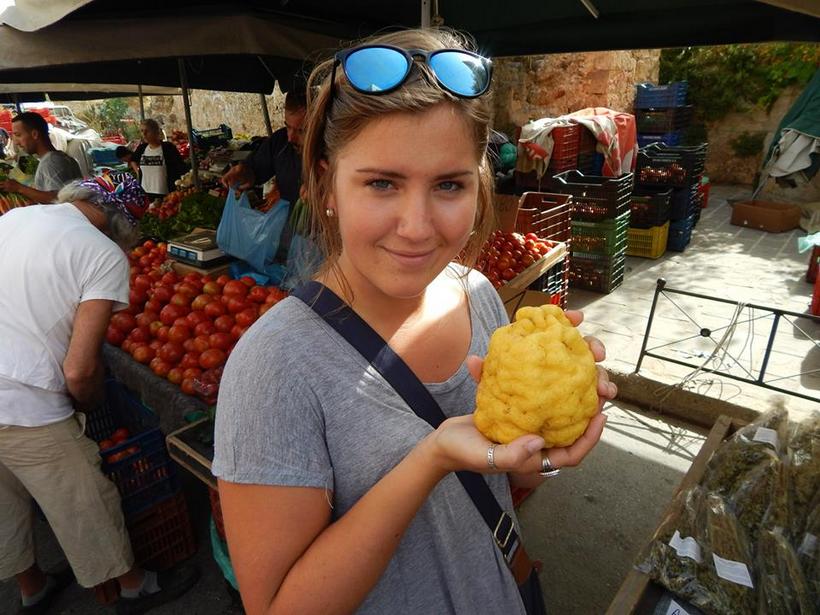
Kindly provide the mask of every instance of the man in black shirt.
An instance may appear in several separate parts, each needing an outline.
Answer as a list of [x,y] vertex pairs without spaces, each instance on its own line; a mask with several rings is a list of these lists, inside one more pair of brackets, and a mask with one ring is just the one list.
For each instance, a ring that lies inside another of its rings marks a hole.
[[255,185],[263,184],[275,175],[281,197],[293,206],[299,197],[299,191],[301,184],[301,154],[306,116],[306,99],[304,91],[292,90],[286,94],[284,115],[285,127],[275,131],[271,137],[267,139],[244,161],[231,168],[222,178],[222,184],[229,189],[238,184],[239,190],[244,191]]

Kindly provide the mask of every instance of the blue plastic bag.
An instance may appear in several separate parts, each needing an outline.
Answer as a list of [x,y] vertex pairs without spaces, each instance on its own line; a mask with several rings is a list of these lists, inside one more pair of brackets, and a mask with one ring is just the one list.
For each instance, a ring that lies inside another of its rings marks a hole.
[[259,272],[268,275],[273,279],[281,280],[284,274],[284,267],[274,262],[283,230],[288,219],[290,206],[289,202],[281,199],[266,213],[251,208],[245,191],[237,198],[235,189],[230,189],[228,195],[220,223],[217,230],[217,244],[225,252],[246,262]]

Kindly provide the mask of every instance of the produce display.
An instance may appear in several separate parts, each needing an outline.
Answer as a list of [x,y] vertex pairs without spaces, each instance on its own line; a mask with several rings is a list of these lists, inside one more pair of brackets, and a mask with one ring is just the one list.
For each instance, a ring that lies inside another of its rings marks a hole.
[[790,613],[806,615],[820,611],[820,542],[820,473],[817,469],[820,449],[820,413],[816,413],[808,420],[790,429],[786,410],[776,408],[740,430],[712,454],[700,484],[678,494],[669,512],[654,536],[641,569],[663,586],[708,614],[763,613],[771,614]]
[[519,308],[512,324],[497,329],[492,335],[477,391],[474,419],[477,428],[492,442],[507,443],[525,434],[537,434],[543,436],[547,447],[568,446],[581,436],[598,409],[597,372],[593,356],[587,344],[559,307],[554,305]]
[[225,202],[224,191],[216,191],[221,196],[215,196],[209,192],[196,191],[193,187],[171,192],[157,205],[151,207],[140,221],[140,231],[143,236],[153,237],[164,241],[187,234],[197,228],[216,229],[220,221]]
[[129,258],[131,266],[130,308],[113,315],[106,332],[107,342],[129,353],[138,362],[148,365],[156,375],[180,386],[184,393],[197,396],[208,404],[215,403],[223,366],[235,344],[251,324],[287,294],[277,288],[258,286],[250,276],[235,280],[224,274],[216,278],[196,273],[180,276],[166,265],[166,244],[149,241],[131,251]]
[[507,233],[500,230],[496,230],[483,248],[477,267],[490,281],[496,289],[502,286],[548,253],[554,245],[552,241],[543,240],[533,233],[522,234],[518,233]]
[[[12,209],[30,204],[31,202],[27,198],[20,194],[16,193],[7,193],[0,190],[0,215],[6,213]],[[14,170],[13,165],[5,162],[0,162],[0,182],[6,181]],[[35,160],[33,168],[36,172],[37,160],[32,157],[24,157],[20,160],[25,161]],[[28,163],[23,162],[24,166]]]
[[184,159],[188,158],[190,151],[190,146],[187,133],[180,130],[173,130],[169,137],[169,141],[174,144],[180,154]]

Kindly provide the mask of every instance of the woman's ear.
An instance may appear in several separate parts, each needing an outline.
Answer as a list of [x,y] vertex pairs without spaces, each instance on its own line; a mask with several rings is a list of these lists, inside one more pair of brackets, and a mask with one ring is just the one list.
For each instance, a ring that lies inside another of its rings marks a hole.
[[328,172],[329,168],[329,164],[326,159],[321,159],[319,162],[319,170],[322,175],[323,175]]

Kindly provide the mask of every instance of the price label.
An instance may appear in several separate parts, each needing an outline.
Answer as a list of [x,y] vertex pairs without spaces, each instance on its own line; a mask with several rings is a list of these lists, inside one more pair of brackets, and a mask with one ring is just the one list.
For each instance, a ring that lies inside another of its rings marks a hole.
[[744,563],[725,559],[713,554],[714,563],[718,576],[737,584],[752,588],[754,588],[750,574],[747,567]]
[[699,563],[702,561],[701,548],[695,539],[692,537],[681,538],[679,531],[675,531],[675,532],[670,540],[669,545],[674,548],[680,557],[688,557]]

